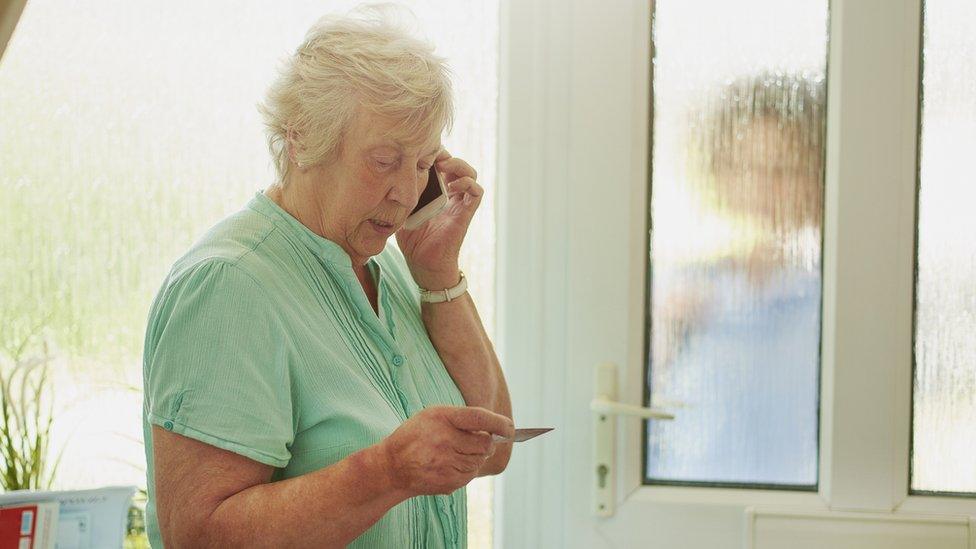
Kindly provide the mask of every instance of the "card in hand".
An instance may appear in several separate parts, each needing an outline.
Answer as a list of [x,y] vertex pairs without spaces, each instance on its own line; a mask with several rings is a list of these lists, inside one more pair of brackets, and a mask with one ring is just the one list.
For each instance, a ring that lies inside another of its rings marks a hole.
[[493,440],[496,442],[523,442],[553,430],[553,428],[521,428],[515,430],[515,434],[514,439],[510,439],[497,435],[493,435]]

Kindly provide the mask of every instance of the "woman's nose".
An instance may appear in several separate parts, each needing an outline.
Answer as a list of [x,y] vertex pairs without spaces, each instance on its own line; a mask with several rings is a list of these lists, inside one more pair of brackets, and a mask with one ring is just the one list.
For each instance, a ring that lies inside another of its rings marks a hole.
[[407,169],[395,174],[393,184],[388,194],[388,198],[408,209],[412,209],[417,203],[421,189],[420,183],[418,179],[419,175],[418,171],[414,169]]

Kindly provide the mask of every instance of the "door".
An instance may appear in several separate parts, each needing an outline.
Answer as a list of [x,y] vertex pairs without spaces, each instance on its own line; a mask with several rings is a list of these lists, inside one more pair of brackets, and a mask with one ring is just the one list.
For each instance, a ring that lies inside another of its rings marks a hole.
[[969,548],[972,500],[933,503],[908,495],[914,198],[920,2],[828,2],[727,4],[723,2],[607,2],[576,0],[503,3],[500,115],[499,349],[510,383],[518,426],[555,426],[554,433],[518,447],[499,487],[499,547],[952,547]]

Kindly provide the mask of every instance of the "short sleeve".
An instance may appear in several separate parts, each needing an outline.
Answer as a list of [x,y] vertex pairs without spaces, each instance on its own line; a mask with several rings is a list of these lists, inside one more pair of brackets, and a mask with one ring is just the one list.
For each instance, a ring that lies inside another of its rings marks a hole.
[[165,284],[150,313],[144,355],[146,404],[149,421],[168,430],[276,467],[284,467],[291,457],[289,449],[294,438],[294,429],[285,331],[268,295],[252,276],[240,267],[222,260],[207,260]]

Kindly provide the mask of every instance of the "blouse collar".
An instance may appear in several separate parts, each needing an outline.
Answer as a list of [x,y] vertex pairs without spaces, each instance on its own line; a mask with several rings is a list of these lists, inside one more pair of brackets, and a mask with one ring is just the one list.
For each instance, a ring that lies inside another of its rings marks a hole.
[[298,239],[305,245],[318,257],[329,262],[351,268],[351,258],[340,245],[315,233],[278,205],[261,191],[258,191],[249,203],[247,207],[268,217],[275,225]]

